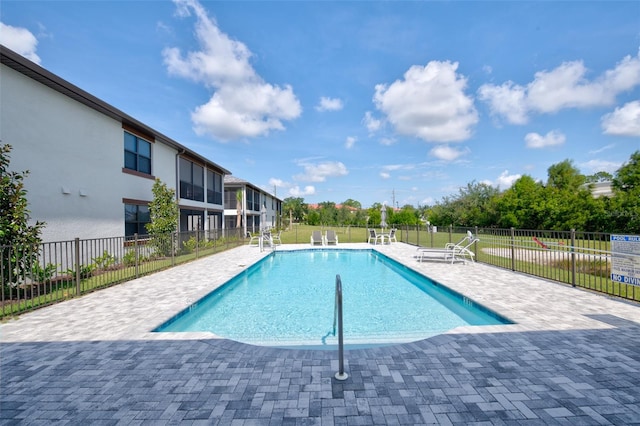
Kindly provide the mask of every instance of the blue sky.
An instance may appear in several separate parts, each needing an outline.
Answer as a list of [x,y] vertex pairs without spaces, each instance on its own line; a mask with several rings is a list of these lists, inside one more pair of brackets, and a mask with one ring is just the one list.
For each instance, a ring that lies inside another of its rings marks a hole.
[[547,2],[399,1],[22,1],[2,0],[0,7],[0,42],[40,65],[233,172],[237,176],[282,197],[299,196],[309,203],[355,199],[367,207],[376,202],[421,205],[434,203],[476,180],[505,189],[524,173],[545,181],[548,167],[569,158],[585,175],[605,170],[613,174],[640,146],[640,2],[590,1]]

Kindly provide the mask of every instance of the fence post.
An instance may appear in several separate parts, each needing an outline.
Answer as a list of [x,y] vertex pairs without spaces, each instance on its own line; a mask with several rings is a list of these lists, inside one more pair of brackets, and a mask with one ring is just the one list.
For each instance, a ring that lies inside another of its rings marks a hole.
[[516,271],[515,264],[515,228],[511,226],[510,230],[511,238],[511,267],[512,271]]
[[428,226],[427,224],[427,229],[430,242],[430,247],[433,248],[434,246],[434,226],[430,224]]
[[80,240],[78,236],[75,239],[75,268],[76,290],[76,296],[81,296],[81,270],[80,272],[81,267],[80,262]]
[[452,238],[453,226],[454,225],[450,224],[448,229],[449,239],[449,243],[451,243],[453,242]]
[[575,242],[575,229],[572,228],[570,231],[571,233],[571,257],[572,279],[572,286],[575,287],[576,285],[576,263]]
[[478,226],[475,226],[474,229],[474,233],[476,240],[474,244],[474,251],[476,259],[478,259],[477,240],[478,242]]
[[175,254],[177,242],[177,233],[175,232],[171,232],[170,235],[170,240],[171,258],[171,262],[172,266],[175,266]]
[[135,277],[138,278],[139,276],[139,252],[138,237],[138,233],[134,233],[134,237],[135,257]]
[[200,230],[198,229],[196,229],[196,250],[195,248],[196,254],[196,259],[199,258],[199,252],[200,234]]

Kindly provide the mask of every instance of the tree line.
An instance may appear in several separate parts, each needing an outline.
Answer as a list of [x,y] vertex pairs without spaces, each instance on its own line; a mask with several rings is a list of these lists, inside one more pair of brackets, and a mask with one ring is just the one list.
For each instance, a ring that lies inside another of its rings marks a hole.
[[[465,227],[469,226],[547,230],[565,230],[574,229],[587,232],[609,232],[640,233],[640,151],[636,151],[613,175],[606,172],[584,175],[568,159],[548,167],[546,182],[536,180],[528,175],[523,175],[508,189],[502,190],[485,183],[473,181],[469,183],[456,194],[448,196],[431,206],[418,206],[406,205],[399,209],[386,207],[386,221],[391,225],[406,225],[429,224],[442,227],[451,225]],[[283,201],[283,218],[287,224],[290,219],[298,223],[332,226],[341,225],[380,226],[382,204],[377,203],[364,210],[358,201],[349,198],[339,206],[332,202],[324,202],[312,209],[300,197],[289,197]],[[611,182],[612,194],[595,197],[592,192],[593,185],[599,182]]]

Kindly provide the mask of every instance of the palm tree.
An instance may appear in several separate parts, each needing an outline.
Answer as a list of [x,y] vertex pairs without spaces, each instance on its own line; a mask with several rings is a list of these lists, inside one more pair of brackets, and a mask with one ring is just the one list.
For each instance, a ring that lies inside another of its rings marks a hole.
[[236,192],[236,199],[237,217],[236,228],[240,228],[242,225],[242,208],[243,196],[243,192],[240,188]]

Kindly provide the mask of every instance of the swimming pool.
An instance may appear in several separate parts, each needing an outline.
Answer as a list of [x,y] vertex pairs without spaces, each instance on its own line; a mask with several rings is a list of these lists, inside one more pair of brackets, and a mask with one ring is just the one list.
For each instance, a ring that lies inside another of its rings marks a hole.
[[341,276],[343,290],[344,342],[349,348],[411,342],[436,335],[460,326],[508,324],[509,321],[466,298],[381,254],[373,250],[312,249],[274,252],[154,330],[159,332],[208,331],[225,338],[257,345],[288,347],[295,346],[332,348],[337,344],[337,337],[333,335],[333,327],[336,274]]

